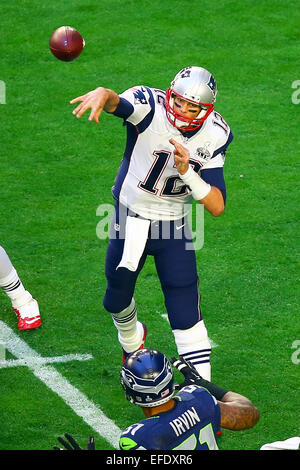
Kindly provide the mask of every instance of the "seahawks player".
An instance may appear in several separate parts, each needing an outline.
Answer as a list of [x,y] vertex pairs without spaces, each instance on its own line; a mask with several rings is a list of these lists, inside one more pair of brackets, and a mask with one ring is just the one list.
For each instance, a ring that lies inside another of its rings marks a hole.
[[11,300],[13,309],[16,314],[18,321],[17,326],[19,330],[24,330],[35,329],[41,325],[41,318],[38,303],[24,287],[15,268],[14,267],[7,253],[4,248],[0,245],[0,286],[10,299]]
[[112,190],[115,201],[115,217],[112,224],[106,260],[107,286],[103,306],[111,313],[118,332],[118,338],[123,350],[123,362],[129,353],[143,347],[147,331],[145,325],[137,319],[137,311],[134,295],[136,281],[148,255],[153,256],[163,292],[169,320],[179,355],[191,361],[202,376],[209,380],[211,376],[210,360],[211,346],[201,312],[195,252],[186,248],[192,237],[187,224],[187,214],[194,200],[199,201],[209,213],[217,217],[225,210],[226,190],[223,172],[226,151],[233,138],[230,127],[219,113],[214,110],[217,93],[216,81],[210,72],[201,67],[191,66],[183,69],[175,77],[167,91],[145,86],[135,86],[118,95],[115,91],[101,87],[74,99],[70,103],[79,103],[72,113],[79,118],[90,108],[89,120],[99,123],[99,116],[103,110],[122,119],[127,128],[127,140],[123,158]]
[[[173,365],[184,375],[185,381],[177,386],[180,390],[175,396],[175,390],[173,370],[171,364],[164,354],[156,350],[144,348],[135,352],[128,356],[121,370],[121,383],[124,389],[126,398],[143,409],[146,419],[127,427],[121,434],[119,445],[120,450],[218,450],[217,439],[217,433],[220,427],[232,430],[241,430],[253,427],[259,421],[259,412],[249,399],[241,395],[222,388],[211,382],[204,380],[190,363],[183,359],[172,359]],[[67,450],[81,449],[71,435],[64,434],[70,443],[59,437],[59,441]],[[94,449],[94,439],[90,436],[87,449]]]
[[185,381],[179,385],[180,390],[175,396],[174,378],[171,364],[164,354],[152,349],[142,349],[130,355],[124,363],[121,373],[121,382],[124,388],[126,398],[143,409],[146,419],[125,429],[120,437],[120,450],[140,450],[144,449],[159,450],[217,450],[217,433],[220,426],[232,430],[239,430],[253,427],[259,419],[259,413],[257,409],[246,397],[224,389],[203,379],[192,365],[183,359],[173,359],[173,365],[185,376]]

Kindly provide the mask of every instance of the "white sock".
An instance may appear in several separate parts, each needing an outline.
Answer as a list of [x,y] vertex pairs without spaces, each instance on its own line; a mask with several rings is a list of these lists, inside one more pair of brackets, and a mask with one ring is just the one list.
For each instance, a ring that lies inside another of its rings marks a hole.
[[0,248],[0,281],[3,277],[4,279],[11,271],[13,267],[13,266],[5,250],[1,245]]
[[19,298],[25,294],[25,289],[19,277],[17,272],[13,266],[6,252],[2,246],[0,246],[0,286],[3,290],[10,298],[13,301]]
[[114,324],[118,331],[118,338],[121,345],[124,350],[128,353],[138,350],[141,344],[144,333],[143,324],[137,321],[137,317],[136,304],[133,298],[130,305],[121,312],[112,314]]
[[193,364],[196,369],[203,378],[210,381],[211,379],[211,367],[210,360],[211,346],[203,320],[201,320],[192,327],[186,330],[178,330],[180,329],[173,330],[174,337],[177,348],[178,354]]

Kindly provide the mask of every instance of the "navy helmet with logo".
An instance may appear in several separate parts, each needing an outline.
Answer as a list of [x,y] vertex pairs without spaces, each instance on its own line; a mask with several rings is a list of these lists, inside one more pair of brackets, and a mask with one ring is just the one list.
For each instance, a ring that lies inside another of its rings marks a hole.
[[174,385],[173,372],[171,364],[165,355],[155,349],[143,348],[129,355],[123,365],[121,372],[121,383],[125,392],[126,398],[131,402],[142,407],[151,407],[160,405],[170,400],[173,395],[175,390]]

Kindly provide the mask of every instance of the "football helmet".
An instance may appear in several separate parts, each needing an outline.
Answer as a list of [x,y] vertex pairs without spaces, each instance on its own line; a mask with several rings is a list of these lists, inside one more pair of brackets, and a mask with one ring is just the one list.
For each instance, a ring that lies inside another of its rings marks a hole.
[[[216,81],[211,73],[202,67],[193,66],[189,66],[177,73],[166,92],[166,114],[170,123],[177,128],[186,131],[194,130],[200,127],[214,109],[214,102],[216,101],[217,89]],[[197,117],[192,119],[184,116],[175,110],[174,105],[174,98],[177,96],[194,104],[200,105],[201,109]]]
[[145,348],[137,351],[128,356],[121,370],[121,383],[124,390],[126,398],[131,402],[142,407],[151,407],[160,405],[170,400],[175,391],[173,375],[173,370],[171,364],[165,355],[156,350]]

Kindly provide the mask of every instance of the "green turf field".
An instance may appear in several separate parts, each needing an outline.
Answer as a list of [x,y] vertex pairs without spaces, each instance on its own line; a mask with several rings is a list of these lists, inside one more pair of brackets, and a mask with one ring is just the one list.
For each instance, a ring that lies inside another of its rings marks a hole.
[[[292,103],[293,83],[299,79],[299,3],[295,0],[240,0],[236,1],[158,0],[140,2],[131,0],[74,0],[70,3],[53,0],[13,0],[0,4],[1,32],[0,76],[2,93],[0,108],[1,155],[0,242],[7,251],[26,287],[39,301],[43,324],[40,329],[19,333],[9,299],[0,291],[0,328],[8,327],[42,357],[54,357],[72,354],[91,355],[91,359],[47,364],[39,373],[58,384],[64,379],[121,429],[143,418],[142,411],[125,401],[119,382],[121,352],[110,316],[101,306],[105,288],[104,264],[107,241],[97,238],[96,229],[100,219],[96,212],[100,204],[112,204],[111,189],[121,158],[125,140],[125,129],[117,118],[103,114],[100,125],[89,123],[86,115],[78,121],[72,114],[71,99],[100,85],[122,92],[128,87],[141,84],[166,89],[176,72],[188,65],[203,65],[215,75],[219,91],[216,108],[229,123],[235,136],[226,160],[227,205],[225,213],[218,219],[205,214],[205,240],[203,248],[197,252],[203,312],[210,338],[218,345],[212,352],[212,378],[219,384],[249,397],[260,410],[261,418],[255,429],[237,432],[224,431],[219,443],[220,450],[257,450],[265,443],[299,436],[299,308],[298,304],[299,254],[299,104]],[[51,449],[59,435],[69,431],[84,446],[89,435],[94,435],[97,449],[113,449],[113,445],[73,410],[70,405],[27,366],[0,368],[0,421],[0,449]],[[149,329],[146,345],[160,349],[170,357],[176,354],[173,336],[164,317],[165,308],[153,261],[148,259],[137,286],[136,297],[140,319],[146,322]],[[54,29],[62,25],[71,25],[81,32],[87,44],[82,55],[72,63],[64,63],[53,57],[48,48],[48,40]],[[17,358],[6,350],[6,360]]]

